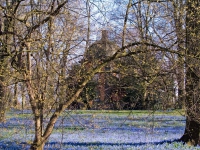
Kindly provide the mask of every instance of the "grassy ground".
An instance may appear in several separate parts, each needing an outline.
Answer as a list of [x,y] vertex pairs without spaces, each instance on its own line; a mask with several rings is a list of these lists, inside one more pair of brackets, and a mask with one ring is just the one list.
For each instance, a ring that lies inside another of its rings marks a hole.
[[[55,128],[45,148],[45,149],[60,150],[82,150],[99,149],[103,150],[112,149],[129,149],[133,150],[138,149],[147,150],[162,149],[166,150],[183,149],[183,150],[200,149],[199,147],[193,148],[186,146],[181,143],[173,142],[175,140],[181,137],[184,131],[185,122],[184,111],[182,110],[159,111],[143,110],[145,111],[137,110],[126,111],[120,110],[121,111],[107,110],[68,110],[64,112],[55,125]],[[14,110],[7,113],[7,122],[3,124],[0,124],[0,149],[28,149],[29,145],[33,139],[34,135],[34,123],[32,119],[33,117],[28,110],[23,114],[19,111]]]
[[163,110],[165,111],[155,110],[156,111],[152,110],[76,110],[66,111],[67,113],[71,112],[69,113],[80,114],[86,114],[90,113],[97,114],[107,114],[124,115],[128,115],[132,114],[137,115],[166,115],[181,116],[179,115],[183,116],[185,115],[185,111],[180,109],[175,109],[177,110]]

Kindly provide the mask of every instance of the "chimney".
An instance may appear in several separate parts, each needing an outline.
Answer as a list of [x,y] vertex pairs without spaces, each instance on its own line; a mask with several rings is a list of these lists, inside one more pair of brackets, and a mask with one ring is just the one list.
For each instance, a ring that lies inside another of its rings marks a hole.
[[108,39],[108,35],[107,30],[102,30],[102,35],[101,40],[103,41],[107,41]]

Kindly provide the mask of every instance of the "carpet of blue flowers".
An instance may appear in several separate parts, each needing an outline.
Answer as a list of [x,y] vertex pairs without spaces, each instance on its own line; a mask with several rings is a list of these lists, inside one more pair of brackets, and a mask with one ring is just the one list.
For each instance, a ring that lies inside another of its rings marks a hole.
[[[179,142],[176,139],[180,138],[184,131],[185,121],[185,117],[181,115],[157,114],[152,113],[136,114],[134,112],[123,113],[123,111],[113,113],[93,111],[86,111],[85,113],[66,111],[59,119],[55,126],[55,129],[44,148],[48,150],[87,150],[119,150],[123,149],[128,150],[189,150],[200,149],[200,147],[190,147]],[[34,135],[34,124],[31,113],[28,111],[24,114],[20,111],[10,111],[7,115],[7,121],[0,124],[0,149],[13,150],[19,150],[28,149],[31,142],[32,142]],[[46,123],[49,122],[47,118]]]

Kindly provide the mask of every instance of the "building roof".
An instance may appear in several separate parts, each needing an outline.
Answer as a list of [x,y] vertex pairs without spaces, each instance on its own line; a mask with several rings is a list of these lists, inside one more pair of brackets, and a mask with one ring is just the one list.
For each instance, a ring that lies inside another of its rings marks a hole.
[[109,56],[112,56],[117,50],[119,48],[115,42],[109,40],[108,37],[108,32],[105,30],[102,31],[102,35],[101,39],[95,42],[90,46],[86,52],[86,58],[89,59],[102,59]]

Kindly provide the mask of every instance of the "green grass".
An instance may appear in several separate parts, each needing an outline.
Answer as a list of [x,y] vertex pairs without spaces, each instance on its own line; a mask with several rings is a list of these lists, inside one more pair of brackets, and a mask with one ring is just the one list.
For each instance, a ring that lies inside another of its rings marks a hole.
[[[180,116],[184,116],[186,111],[178,109],[177,110],[173,110],[167,111],[169,110],[163,111],[158,111],[160,110],[155,111],[151,110],[68,110],[63,113],[64,116],[68,114],[92,114],[107,115],[111,115],[109,114],[121,116],[128,115],[146,116],[147,115],[163,115]],[[30,118],[34,116],[31,114],[26,114],[28,113],[22,114],[16,114],[12,111],[7,111],[6,116],[7,119],[14,117],[21,118]]]
[[108,114],[125,115],[133,114],[136,115],[153,115],[151,114],[160,115],[167,115],[178,116],[183,115],[185,114],[184,110],[179,110],[161,111],[145,110],[73,110],[71,111],[67,111],[67,113],[78,114]]
[[27,114],[29,113],[21,114],[15,114],[15,113],[11,111],[7,111],[6,114],[6,119],[13,118],[13,117],[16,118],[16,117],[19,118],[30,118],[34,115],[32,114]]
[[68,127],[58,128],[54,129],[53,133],[58,133],[67,132],[80,131],[85,130],[85,128],[84,127],[76,126],[78,127],[75,126],[71,126],[73,127]]
[[139,120],[137,121],[126,122],[123,124],[126,124],[128,126],[132,126],[140,128],[143,127],[149,127],[147,128],[151,127],[155,127],[153,128],[158,127],[173,127],[184,126],[184,125],[183,123],[178,121],[174,121],[172,120],[170,124],[166,124],[166,121],[164,120],[151,120],[147,121]]

